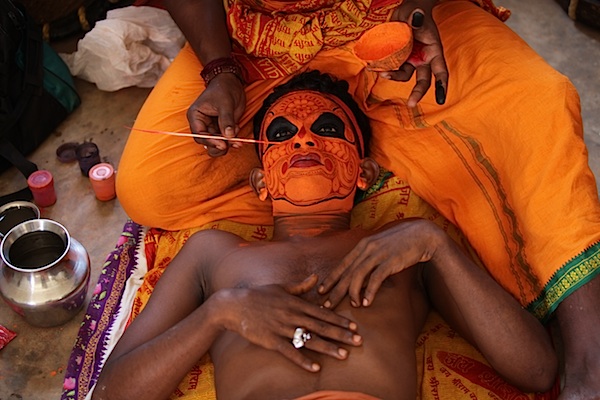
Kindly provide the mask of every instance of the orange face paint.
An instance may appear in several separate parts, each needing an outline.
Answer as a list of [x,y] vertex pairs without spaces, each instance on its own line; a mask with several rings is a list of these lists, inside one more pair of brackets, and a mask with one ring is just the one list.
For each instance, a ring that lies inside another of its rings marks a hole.
[[297,208],[303,206],[305,212],[350,211],[360,170],[360,162],[357,145],[362,147],[362,139],[355,121],[345,104],[336,97],[313,91],[303,90],[286,94],[274,103],[267,112],[261,128],[261,140],[279,143],[275,145],[258,145],[262,159],[266,185],[273,201],[274,213],[303,212]]

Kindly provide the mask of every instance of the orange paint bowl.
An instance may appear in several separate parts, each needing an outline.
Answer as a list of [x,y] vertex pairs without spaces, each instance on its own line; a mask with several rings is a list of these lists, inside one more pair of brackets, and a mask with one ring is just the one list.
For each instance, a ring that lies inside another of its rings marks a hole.
[[363,62],[367,69],[375,72],[392,71],[398,70],[411,54],[413,46],[413,36],[412,29],[407,23],[395,21],[391,22],[382,23],[365,32],[357,41],[353,49],[355,56]]

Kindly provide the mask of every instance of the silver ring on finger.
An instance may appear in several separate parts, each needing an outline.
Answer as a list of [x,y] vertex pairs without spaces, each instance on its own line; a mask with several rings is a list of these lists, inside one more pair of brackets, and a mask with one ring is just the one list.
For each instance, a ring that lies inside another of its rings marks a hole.
[[297,327],[295,330],[292,341],[292,343],[296,349],[299,349],[305,346],[306,342],[310,340],[312,338],[311,333],[300,327]]

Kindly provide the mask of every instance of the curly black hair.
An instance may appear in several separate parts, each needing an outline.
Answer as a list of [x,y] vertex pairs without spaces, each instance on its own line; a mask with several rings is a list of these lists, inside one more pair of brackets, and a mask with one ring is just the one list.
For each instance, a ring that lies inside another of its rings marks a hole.
[[284,95],[292,91],[303,90],[310,90],[328,94],[335,96],[345,103],[352,112],[362,133],[365,150],[362,157],[368,154],[368,147],[371,136],[371,129],[368,117],[363,112],[348,91],[349,87],[348,83],[343,80],[339,80],[330,74],[322,73],[318,70],[312,70],[295,76],[291,80],[286,83],[276,87],[272,93],[265,99],[262,106],[256,114],[253,121],[253,133],[256,140],[260,140],[260,129],[264,118],[267,111],[271,105]]

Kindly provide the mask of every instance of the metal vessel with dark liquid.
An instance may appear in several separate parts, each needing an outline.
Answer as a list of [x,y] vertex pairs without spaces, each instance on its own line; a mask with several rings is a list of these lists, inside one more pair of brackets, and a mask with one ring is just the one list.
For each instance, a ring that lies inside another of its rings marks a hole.
[[22,315],[27,322],[35,326],[46,327],[64,324],[72,318],[81,310],[86,298],[90,276],[90,263],[88,254],[83,246],[69,234],[66,228],[57,222],[49,219],[33,219],[18,224],[5,235],[0,246],[1,263],[0,268],[0,294],[13,310]]

